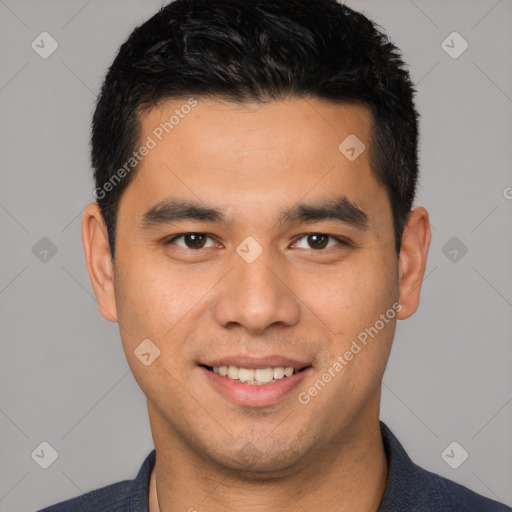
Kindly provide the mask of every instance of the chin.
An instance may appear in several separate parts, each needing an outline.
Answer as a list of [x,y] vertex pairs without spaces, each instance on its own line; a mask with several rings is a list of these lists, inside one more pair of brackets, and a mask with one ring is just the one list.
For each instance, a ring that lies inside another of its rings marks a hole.
[[250,481],[275,481],[290,476],[301,468],[304,464],[300,462],[306,454],[300,452],[296,447],[294,451],[288,446],[281,443],[277,446],[263,446],[259,448],[249,440],[239,448],[224,451],[221,453],[210,454],[211,459],[218,465],[222,466],[227,470],[235,473],[240,479]]

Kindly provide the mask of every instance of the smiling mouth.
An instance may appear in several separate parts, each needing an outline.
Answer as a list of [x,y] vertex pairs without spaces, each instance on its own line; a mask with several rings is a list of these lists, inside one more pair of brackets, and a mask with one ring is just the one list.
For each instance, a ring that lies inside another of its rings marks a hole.
[[235,366],[215,366],[199,365],[210,371],[228,379],[250,385],[265,385],[275,383],[301,372],[312,366],[309,365],[298,369],[291,367],[271,367],[252,369]]

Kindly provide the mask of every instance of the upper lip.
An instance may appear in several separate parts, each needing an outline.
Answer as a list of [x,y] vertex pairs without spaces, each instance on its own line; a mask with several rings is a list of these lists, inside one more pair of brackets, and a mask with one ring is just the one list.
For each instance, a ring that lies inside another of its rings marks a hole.
[[235,356],[226,356],[208,360],[202,361],[198,364],[205,366],[215,367],[222,366],[234,366],[249,369],[258,369],[272,367],[293,367],[296,371],[312,365],[311,362],[302,361],[278,355],[271,355],[258,357],[244,356]]

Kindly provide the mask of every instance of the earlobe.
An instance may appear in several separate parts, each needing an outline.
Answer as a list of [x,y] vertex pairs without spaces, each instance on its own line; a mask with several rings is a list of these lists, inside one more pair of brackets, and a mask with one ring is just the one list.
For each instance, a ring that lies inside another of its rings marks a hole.
[[431,233],[428,213],[426,209],[422,207],[416,207],[411,210],[409,216],[402,238],[402,244],[398,262],[400,283],[399,288],[399,301],[402,307],[397,316],[400,321],[409,317],[417,310],[419,304],[421,287],[426,267],[428,254],[431,238]]
[[100,209],[97,203],[91,203],[85,208],[82,219],[82,239],[87,267],[90,279],[97,299],[99,311],[106,320],[113,322],[118,321],[115,297],[114,282],[114,272],[110,249],[108,241],[108,232]]

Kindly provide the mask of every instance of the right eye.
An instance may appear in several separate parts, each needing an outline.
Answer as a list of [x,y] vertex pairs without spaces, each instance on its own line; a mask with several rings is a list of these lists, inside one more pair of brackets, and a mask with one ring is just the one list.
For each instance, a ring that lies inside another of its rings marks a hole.
[[[205,248],[205,242],[208,238],[213,239],[210,235],[203,233],[186,233],[182,234],[176,235],[169,238],[165,240],[165,245],[169,245],[174,244],[183,249],[189,249],[193,250]],[[174,243],[179,239],[183,239],[185,246]],[[215,243],[214,245],[209,247],[214,247]]]

